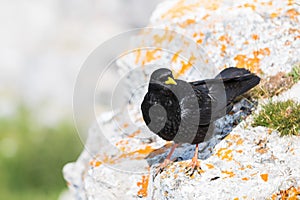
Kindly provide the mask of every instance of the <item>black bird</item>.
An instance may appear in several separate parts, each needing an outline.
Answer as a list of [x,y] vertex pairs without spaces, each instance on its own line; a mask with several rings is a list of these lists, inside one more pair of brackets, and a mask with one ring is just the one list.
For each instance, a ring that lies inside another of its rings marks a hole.
[[194,173],[195,170],[200,170],[200,164],[198,160],[198,144],[209,139],[213,132],[213,122],[227,114],[232,110],[234,99],[259,84],[260,78],[246,69],[231,67],[225,69],[221,72],[213,79],[208,79],[199,81],[189,82],[182,80],[174,79],[172,73],[169,69],[163,68],[156,70],[151,75],[147,93],[144,97],[141,107],[144,120],[150,130],[162,138],[168,141],[174,141],[174,144],[169,154],[165,160],[160,166],[160,171],[169,164],[171,156],[177,146],[182,143],[196,144],[195,154],[188,168],[188,172]]

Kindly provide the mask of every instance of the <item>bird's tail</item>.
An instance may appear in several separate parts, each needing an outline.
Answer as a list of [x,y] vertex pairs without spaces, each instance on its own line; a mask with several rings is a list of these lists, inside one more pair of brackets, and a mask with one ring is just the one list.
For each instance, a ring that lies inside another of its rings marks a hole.
[[229,102],[233,101],[236,97],[243,94],[254,87],[259,84],[260,80],[260,78],[256,75],[245,69],[241,68],[230,67],[225,69],[216,76],[217,79],[222,79],[224,84],[225,89],[227,98],[228,103]]

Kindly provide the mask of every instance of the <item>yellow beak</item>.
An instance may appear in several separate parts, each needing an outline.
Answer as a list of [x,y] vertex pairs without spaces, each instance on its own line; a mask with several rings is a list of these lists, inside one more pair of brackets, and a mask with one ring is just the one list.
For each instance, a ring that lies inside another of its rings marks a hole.
[[165,84],[170,85],[177,85],[176,81],[172,78],[170,77],[169,76],[167,81],[165,81]]

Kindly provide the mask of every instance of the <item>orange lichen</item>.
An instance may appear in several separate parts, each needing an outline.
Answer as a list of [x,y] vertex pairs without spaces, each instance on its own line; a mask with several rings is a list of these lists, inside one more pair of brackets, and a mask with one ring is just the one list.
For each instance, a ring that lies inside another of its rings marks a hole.
[[236,143],[238,145],[242,145],[244,141],[244,140],[240,138]]
[[262,72],[261,71],[259,68],[259,64],[260,64],[261,57],[268,56],[270,55],[270,49],[268,48],[264,48],[262,49],[258,49],[260,50],[253,51],[253,58],[249,58],[245,55],[241,54],[236,55],[234,59],[237,62],[236,65],[239,68],[244,68],[248,69],[253,72],[258,73]]
[[244,3],[244,7],[248,7],[252,9],[253,10],[257,9],[255,8],[257,7],[253,4],[246,3],[245,5]]
[[214,10],[218,9],[219,6],[222,1],[222,0],[203,1],[201,1],[194,3],[189,4],[185,3],[188,1],[184,0],[180,0],[174,5],[165,13],[161,16],[163,20],[164,19],[168,18],[169,19],[179,18],[184,16],[188,13],[195,12],[199,7],[203,7],[207,9],[208,10]]
[[198,39],[196,42],[198,43],[196,44],[200,44],[204,41],[202,39]]
[[268,181],[268,174],[260,174],[261,179],[266,182]]
[[219,37],[219,39],[221,42],[225,42],[229,44],[231,40],[229,36],[227,35],[223,35]]
[[177,24],[182,28],[185,28],[191,25],[196,23],[197,22],[193,19],[188,19],[182,23]]
[[179,56],[179,54],[183,51],[181,50],[180,50],[176,52],[173,56],[171,60],[171,62],[176,62]]
[[131,134],[127,136],[130,138],[132,138],[141,133],[141,130],[139,129],[135,131]]
[[115,161],[117,160],[110,158],[112,157],[110,157],[106,155],[104,155],[102,159],[101,159],[103,163],[111,164],[115,164]]
[[[232,134],[228,134],[230,135],[226,136],[226,140],[230,140],[235,141],[239,139],[240,139],[240,135]],[[229,143],[231,143],[230,141]]]
[[188,61],[187,62],[181,61],[182,66],[178,73],[177,74],[176,73],[174,77],[176,78],[181,75],[184,74],[185,74],[186,71],[191,68],[193,64],[196,59],[196,57],[192,54]]
[[243,153],[243,150],[236,150],[237,153]]
[[236,197],[232,200],[240,200],[238,199],[240,198]]
[[272,18],[274,18],[278,17],[279,14],[274,12],[270,14],[271,19]]
[[165,41],[170,42],[173,40],[174,36],[175,35],[171,33],[173,32],[169,32],[167,27],[165,30],[165,32],[162,36],[158,35],[159,34],[154,35],[153,39],[156,45],[157,44],[161,44]]
[[294,4],[295,4],[295,0],[288,0],[288,5],[290,6]]
[[222,159],[222,160],[226,160],[231,161],[233,159],[232,150],[224,148],[220,148],[217,152],[216,155]]
[[101,161],[97,160],[91,160],[89,163],[90,166],[97,167],[101,165],[103,163]]
[[286,15],[292,19],[296,19],[296,17],[300,14],[297,10],[293,9],[291,9],[287,11],[286,14]]
[[130,125],[128,123],[124,123],[122,126],[122,128],[126,128]]
[[243,177],[242,180],[247,181],[250,179],[247,177]]
[[146,53],[145,58],[142,63],[142,65],[146,65],[145,64],[157,59],[160,58],[160,55],[156,57],[155,55],[157,52],[158,51],[162,50],[159,48],[157,48],[153,50],[147,50]]
[[252,39],[254,40],[258,40],[259,39],[259,35],[255,34],[252,34]]
[[136,52],[137,56],[136,54],[135,64],[138,64],[139,61],[141,56],[141,49],[137,49]]
[[201,18],[203,19],[201,20],[205,20],[211,15],[207,14]]
[[225,174],[230,176],[227,176],[230,178],[235,176],[235,173],[231,171],[225,171],[227,170],[221,172]]
[[143,154],[147,154],[151,153],[154,149],[150,146],[147,145],[144,149],[140,149],[134,152],[135,153]]
[[286,190],[280,190],[279,192],[272,194],[271,199],[274,200],[278,199],[287,200],[297,200],[299,199],[300,191],[300,187],[296,188],[295,186],[292,186]]
[[257,148],[256,151],[257,152],[261,154],[264,154],[268,152],[268,148]]
[[223,44],[221,47],[221,51],[224,52],[225,52],[227,47],[225,47],[227,46]]
[[147,197],[147,191],[149,180],[149,176],[147,176],[143,175],[142,178],[141,182],[137,182],[137,186],[140,187],[141,187],[137,194],[139,197]]
[[207,163],[206,165],[208,168],[209,169],[213,169],[214,167],[214,165],[212,164]]
[[197,9],[198,6],[199,8],[200,3],[191,4],[187,5],[185,4],[185,0],[180,0],[171,8],[164,14],[162,16],[163,20],[165,18],[175,19],[173,18],[179,18],[185,15],[189,12],[192,12]]

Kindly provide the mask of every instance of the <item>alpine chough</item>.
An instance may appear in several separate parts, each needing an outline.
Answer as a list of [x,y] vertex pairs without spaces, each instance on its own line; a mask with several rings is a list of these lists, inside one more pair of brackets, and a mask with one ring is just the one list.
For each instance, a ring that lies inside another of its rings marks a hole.
[[171,162],[170,158],[176,147],[180,144],[185,143],[196,144],[196,148],[194,156],[186,171],[194,173],[195,170],[200,170],[200,164],[198,160],[198,144],[210,138],[213,131],[213,122],[227,114],[232,110],[234,99],[259,84],[260,78],[256,75],[245,69],[241,68],[230,67],[223,70],[213,79],[209,79],[191,82],[187,82],[183,80],[175,79],[169,69],[161,68],[155,71],[151,75],[148,90],[141,105],[142,112],[144,121],[150,130],[165,140],[175,142],[169,154],[165,160],[160,166],[160,171]]

